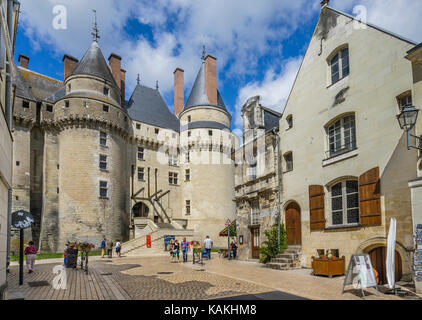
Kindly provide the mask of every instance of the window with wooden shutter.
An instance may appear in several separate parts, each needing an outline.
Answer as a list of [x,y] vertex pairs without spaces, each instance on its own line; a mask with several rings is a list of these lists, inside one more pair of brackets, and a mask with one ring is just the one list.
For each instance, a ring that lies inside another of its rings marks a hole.
[[324,230],[326,221],[325,216],[325,194],[323,186],[315,185],[311,185],[313,186],[309,186],[309,192],[310,214],[310,227],[312,231]]
[[360,210],[360,220],[362,226],[372,226],[381,225],[381,213],[380,190],[380,185],[379,168],[378,167],[368,171],[359,177],[359,188]]

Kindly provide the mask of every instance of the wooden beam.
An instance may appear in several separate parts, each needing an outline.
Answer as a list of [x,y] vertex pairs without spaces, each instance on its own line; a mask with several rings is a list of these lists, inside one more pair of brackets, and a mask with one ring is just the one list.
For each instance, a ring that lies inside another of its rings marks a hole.
[[169,193],[170,193],[171,190],[167,190],[166,192],[162,194],[158,197],[154,200],[159,200],[160,199]]
[[133,195],[132,196],[132,197],[130,198],[135,199],[138,194],[142,192],[145,188],[143,187],[139,190]]

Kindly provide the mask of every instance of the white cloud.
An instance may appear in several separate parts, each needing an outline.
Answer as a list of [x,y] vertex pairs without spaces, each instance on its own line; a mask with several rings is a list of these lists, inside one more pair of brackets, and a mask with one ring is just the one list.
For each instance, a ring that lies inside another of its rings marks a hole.
[[259,82],[252,82],[240,89],[235,108],[236,112],[235,123],[235,127],[242,127],[241,109],[248,98],[259,95],[261,97],[260,102],[263,106],[268,107],[281,113],[282,113],[299,69],[302,60],[302,56],[288,60],[279,74],[275,73],[273,69],[268,70],[263,81]]

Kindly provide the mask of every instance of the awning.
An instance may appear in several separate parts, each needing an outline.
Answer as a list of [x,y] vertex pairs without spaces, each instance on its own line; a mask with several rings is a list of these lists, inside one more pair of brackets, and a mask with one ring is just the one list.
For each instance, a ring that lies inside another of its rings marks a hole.
[[[237,236],[236,227],[236,220],[235,220],[231,223],[230,228],[230,236]],[[228,237],[228,228],[227,226],[220,232],[219,236],[222,237]]]

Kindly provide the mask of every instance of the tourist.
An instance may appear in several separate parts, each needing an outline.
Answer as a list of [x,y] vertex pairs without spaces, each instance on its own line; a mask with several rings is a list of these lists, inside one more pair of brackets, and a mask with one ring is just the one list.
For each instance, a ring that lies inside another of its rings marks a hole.
[[102,241],[101,244],[101,258],[104,258],[106,245],[106,237],[104,236]]
[[178,240],[175,240],[173,247],[173,257],[172,261],[174,262],[176,259],[177,256],[177,262],[179,262],[179,258],[180,246],[178,242]]
[[113,244],[113,243],[110,239],[107,243],[107,248],[108,258],[112,258]]
[[183,262],[187,262],[188,260],[188,252],[190,248],[189,246],[189,242],[186,239],[186,237],[184,237],[182,242],[181,243],[183,258]]
[[28,273],[33,273],[34,271],[34,266],[36,258],[37,250],[38,249],[34,246],[34,242],[32,241],[30,241],[28,246],[25,249],[26,260],[28,271]]
[[208,237],[210,236],[206,236],[206,239],[204,241],[204,247],[207,253],[208,260],[209,259],[211,259],[211,250],[213,245],[213,241]]
[[121,256],[121,248],[122,246],[119,239],[116,241],[116,253],[120,259]]
[[231,242],[230,249],[230,260],[231,258],[236,259],[237,253],[237,244],[236,246],[235,242]]

